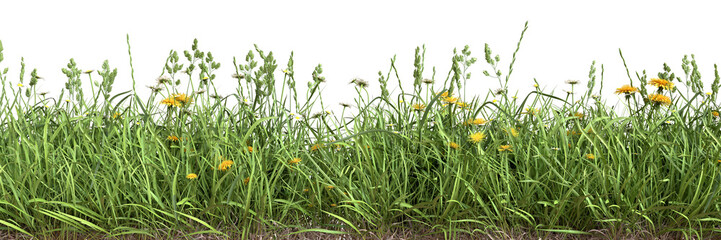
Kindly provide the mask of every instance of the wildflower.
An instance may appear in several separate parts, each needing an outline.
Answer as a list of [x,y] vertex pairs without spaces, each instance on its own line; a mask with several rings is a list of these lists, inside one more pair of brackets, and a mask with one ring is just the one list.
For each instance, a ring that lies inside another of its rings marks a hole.
[[329,205],[332,207],[336,207],[338,205],[334,203]]
[[95,70],[87,70],[83,72],[86,74],[90,74]]
[[349,83],[352,83],[356,85],[357,87],[364,88],[368,86],[368,82],[359,78],[355,78]]
[[45,95],[49,93],[50,92],[45,91],[43,92],[37,93],[40,95],[44,97]]
[[459,148],[459,144],[458,144],[454,142],[450,142],[448,145],[450,148],[457,149]]
[[330,190],[336,188],[334,186],[330,185],[325,187],[327,188],[326,189]]
[[595,159],[595,158],[594,154],[589,154],[591,153],[587,154],[584,156],[588,159]]
[[176,94],[172,97],[174,97],[174,100],[179,102],[183,104],[181,105],[186,105],[192,102],[192,99],[191,99],[186,96],[186,94]]
[[655,86],[659,88],[659,90],[664,89],[670,90],[674,88],[674,84],[670,81],[664,79],[652,78],[650,82],[647,84]]
[[671,104],[671,100],[669,97],[659,94],[649,94],[648,99],[656,104],[662,104],[667,105],[667,106]]
[[204,89],[200,89],[193,94],[198,95],[205,93],[207,91]]
[[171,81],[171,79],[167,76],[163,75],[165,76],[158,77],[157,80],[156,78],[158,85],[162,85],[167,83]]
[[311,146],[310,151],[314,151],[318,150],[321,146],[322,145],[317,144],[313,144],[315,145]]
[[338,104],[344,108],[350,108],[351,106],[351,104],[346,103],[342,102]]
[[242,103],[246,105],[250,105],[251,101],[249,99],[245,98],[244,98]]
[[719,112],[717,111],[713,111],[711,112],[714,117],[719,117]]
[[474,142],[472,143],[477,143],[483,140],[486,136],[481,132],[477,132],[470,135],[469,136],[469,141]]
[[559,151],[560,149],[561,148],[554,147],[550,149],[553,149],[551,150]]
[[198,175],[194,173],[191,173],[187,175],[186,176],[187,179],[192,179],[190,180],[195,179],[199,176]]
[[433,84],[434,82],[434,80],[430,79],[426,79],[428,78],[424,79],[421,81],[425,84]]
[[397,131],[393,131],[393,133],[398,134],[400,133]]
[[534,87],[537,88],[540,86],[538,84],[534,84]]
[[482,125],[487,123],[488,121],[482,118],[476,118],[474,119],[470,119],[465,122],[465,125]]
[[413,107],[414,110],[418,111],[422,111],[426,106],[423,104],[414,104]]
[[509,129],[505,129],[503,130],[509,133],[514,137],[518,137],[518,135],[519,135],[517,130],[514,128],[507,128]]
[[112,117],[113,119],[117,119],[119,116],[122,120],[122,115],[120,113],[116,112]]
[[495,99],[493,99],[492,102],[495,103],[498,101]]
[[506,151],[512,151],[510,152],[514,151],[512,150],[510,145],[501,145],[499,149],[498,150],[499,152]]
[[460,108],[464,108],[470,106],[467,103],[459,101],[457,101],[456,104],[456,106]]
[[449,93],[450,92],[446,91],[442,93],[440,97],[443,98],[449,97]]
[[574,85],[579,83],[579,80],[566,80],[565,83],[570,85]]
[[616,89],[615,94],[620,94],[622,93],[627,95],[627,96],[636,92],[638,92],[638,88],[630,86],[631,85],[624,85],[621,87]]
[[584,118],[585,115],[583,113],[577,112],[572,115],[581,119]]
[[446,103],[453,103],[457,102],[459,98],[457,97],[445,97],[447,98],[443,98],[442,101]]
[[568,94],[572,94],[571,95],[575,93],[572,91],[564,90],[562,90]]
[[249,152],[253,152],[253,147],[252,146],[248,146],[247,148]]
[[232,166],[233,162],[234,161],[229,160],[226,160],[222,161],[218,168],[218,170],[224,171],[228,169]]
[[393,127],[396,125],[391,123],[390,124],[386,124],[386,127]]
[[250,177],[246,177],[243,181],[243,184],[246,185],[249,183],[250,179]]
[[147,85],[145,86],[151,90],[151,91],[155,93],[160,92],[163,88],[160,86],[147,86]]
[[292,117],[292,121],[293,120],[297,121],[302,120],[302,116],[298,114],[291,112],[290,115]]
[[303,192],[307,192],[311,191],[307,188],[303,189]]
[[539,110],[538,109],[530,108],[526,108],[525,110],[527,111],[521,113],[527,114],[534,115],[536,115],[537,114]]
[[236,74],[238,73],[234,73],[230,75],[232,76],[230,77],[238,79],[243,79],[244,77],[244,75]]
[[18,83],[17,85],[18,87],[22,87],[25,86],[21,83]]
[[167,139],[168,140],[176,142],[180,141],[179,140],[179,138],[177,136],[171,135],[172,136],[168,136]]
[[302,159],[300,158],[294,158],[288,162],[290,163],[288,164],[296,164],[302,161]]
[[706,95],[710,95],[708,96],[712,95],[712,92],[706,92]]
[[513,95],[515,96],[512,96],[513,99],[517,99],[517,96]]
[[507,91],[506,89],[500,88],[498,90],[497,88],[494,92],[495,95],[502,95],[506,93]]
[[281,71],[285,74],[290,74],[291,73],[288,69],[284,69]]

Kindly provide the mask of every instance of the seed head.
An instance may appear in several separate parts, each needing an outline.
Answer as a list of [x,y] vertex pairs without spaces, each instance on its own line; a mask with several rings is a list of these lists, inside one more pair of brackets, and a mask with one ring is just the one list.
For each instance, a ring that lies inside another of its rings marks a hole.
[[364,88],[368,86],[368,82],[359,78],[355,78],[349,83],[354,84],[358,87],[363,88]]
[[565,83],[570,85],[574,85],[579,83],[581,81],[577,80],[566,80]]

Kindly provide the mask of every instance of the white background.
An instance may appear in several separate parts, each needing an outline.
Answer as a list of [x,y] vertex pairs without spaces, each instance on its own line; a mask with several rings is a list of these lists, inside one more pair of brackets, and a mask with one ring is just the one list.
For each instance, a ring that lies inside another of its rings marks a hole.
[[[223,95],[235,92],[236,80],[231,78],[233,55],[241,62],[254,43],[267,53],[272,51],[278,63],[277,77],[281,82],[290,52],[294,51],[296,85],[304,89],[316,64],[322,63],[327,82],[324,91],[326,107],[338,110],[337,101],[352,102],[356,90],[347,82],[356,77],[370,81],[371,95],[380,95],[377,71],[387,74],[392,56],[397,55],[396,65],[405,90],[411,89],[415,47],[427,44],[425,78],[431,78],[433,65],[437,69],[436,79],[442,82],[450,69],[452,50],[469,45],[478,62],[470,68],[472,74],[467,91],[484,97],[487,90],[499,88],[497,79],[483,76],[481,71],[492,69],[484,62],[483,47],[487,42],[494,53],[501,56],[500,68],[505,76],[525,22],[529,20],[529,27],[521,44],[509,85],[511,95],[518,91],[521,98],[531,89],[535,77],[547,91],[554,89],[557,96],[566,96],[561,90],[569,88],[563,82],[569,79],[581,80],[581,93],[585,88],[591,63],[596,59],[600,82],[601,63],[604,67],[604,97],[613,105],[619,98],[611,93],[618,87],[629,82],[619,54],[622,49],[635,84],[639,84],[634,74],[646,69],[651,77],[662,71],[662,63],[668,63],[677,75],[682,77],[681,60],[685,54],[695,54],[707,92],[713,79],[713,64],[721,62],[718,8],[706,1],[484,1],[238,1],[232,4],[222,1],[92,1],[5,1],[0,4],[0,39],[3,43],[5,60],[0,63],[0,70],[9,67],[8,83],[17,84],[21,57],[26,58],[26,84],[34,67],[44,79],[39,84],[39,89],[50,91],[50,96],[58,96],[68,78],[60,71],[73,57],[82,70],[99,69],[106,58],[119,71],[113,93],[132,89],[126,37],[129,33],[138,94],[148,96],[146,85],[152,85],[160,74],[170,49],[181,52],[190,49],[193,39],[198,38],[200,50],[210,51],[221,64],[215,82]],[[389,82],[397,95],[397,81],[394,76]]]

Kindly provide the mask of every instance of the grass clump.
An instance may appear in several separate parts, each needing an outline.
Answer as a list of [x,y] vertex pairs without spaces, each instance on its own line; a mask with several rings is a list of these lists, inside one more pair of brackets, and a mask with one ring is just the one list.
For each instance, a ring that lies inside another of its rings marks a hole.
[[[664,71],[648,82],[646,73],[637,76],[638,86],[630,76],[628,85],[618,86],[615,92],[624,98],[625,116],[607,107],[601,95],[603,71],[597,93],[595,61],[591,66],[586,93],[574,93],[580,80],[568,80],[571,90],[561,97],[542,91],[535,82],[535,90],[524,97],[510,96],[508,83],[515,55],[505,79],[498,68],[499,56],[493,57],[487,44],[484,58],[494,71],[483,75],[499,79],[500,90],[490,91],[484,99],[466,94],[466,80],[471,77],[468,67],[476,62],[468,47],[453,57],[453,66],[445,80],[423,78],[423,56],[417,48],[413,90],[392,96],[387,88],[396,60],[385,75],[379,71],[380,96],[370,97],[371,83],[358,78],[351,81],[357,94],[354,104],[344,103],[340,115],[325,109],[320,86],[325,82],[320,64],[313,72],[303,100],[299,96],[293,66],[293,54],[277,80],[275,57],[256,47],[245,56],[245,63],[233,62],[236,93],[221,97],[216,90],[214,71],[221,68],[209,52],[200,51],[196,39],[182,64],[177,51],[171,51],[162,73],[145,101],[132,91],[110,94],[117,70],[111,70],[107,60],[96,73],[102,78],[87,100],[80,83],[92,80],[93,71],[79,69],[72,58],[64,72],[69,79],[57,100],[35,91],[39,77],[34,69],[29,83],[24,83],[24,62],[18,82],[8,81],[7,68],[0,75],[4,88],[0,107],[2,138],[0,145],[0,226],[9,231],[38,236],[95,232],[116,238],[128,235],[156,236],[158,232],[176,230],[194,234],[247,237],[264,232],[346,234],[363,237],[378,237],[403,227],[451,238],[461,235],[494,235],[499,231],[516,232],[520,229],[541,237],[555,234],[620,236],[643,231],[645,237],[678,234],[687,238],[718,237],[721,206],[719,191],[721,161],[719,156],[718,73],[710,91],[706,94],[694,60],[684,60],[685,83],[664,64]],[[186,90],[179,89],[181,81],[189,84]],[[678,88],[689,86],[685,94]]]

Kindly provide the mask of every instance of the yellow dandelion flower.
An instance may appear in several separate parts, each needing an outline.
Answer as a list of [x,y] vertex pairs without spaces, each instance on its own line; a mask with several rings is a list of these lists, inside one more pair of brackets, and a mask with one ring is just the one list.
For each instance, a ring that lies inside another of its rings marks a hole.
[[294,158],[288,162],[290,163],[288,164],[295,164],[300,162],[303,160],[300,158]]
[[176,94],[173,96],[175,101],[180,102],[182,106],[184,106],[190,104],[192,101],[192,99],[187,96],[185,95],[187,94]]
[[534,87],[537,88],[540,86],[538,84],[534,84]]
[[426,106],[423,104],[415,104],[412,106],[414,110],[419,111],[423,110]]
[[252,146],[248,146],[247,148],[249,152],[253,152],[253,147]]
[[459,144],[458,144],[454,142],[450,142],[448,145],[450,148],[457,149],[460,147]]
[[179,107],[180,105],[180,103],[175,101],[173,98],[168,98],[161,100],[161,102],[159,103],[167,105],[169,107]]
[[187,179],[192,179],[190,180],[195,179],[199,176],[198,175],[194,173],[191,173],[187,175],[186,176]]
[[652,78],[650,82],[647,84],[652,85],[657,87],[660,89],[665,89],[669,90],[673,89],[674,85],[672,82],[664,79]]
[[443,93],[442,93],[440,97],[442,98],[446,98],[449,97],[449,92],[447,91]]
[[635,93],[633,92],[638,92],[638,88],[630,86],[631,85],[624,85],[621,87],[616,89],[615,94],[621,94],[621,93],[629,95]]
[[458,101],[455,103],[457,107],[461,108],[465,108],[469,106],[470,105],[466,103],[461,101]]
[[122,120],[122,117],[120,113],[116,112],[112,117],[113,119],[117,119],[119,116]]
[[467,125],[483,125],[487,123],[488,121],[482,118],[476,118],[475,119],[471,119],[467,120],[464,124]]
[[469,141],[474,142],[472,143],[477,143],[483,140],[486,136],[484,133],[480,132],[477,132],[470,135],[469,136]]
[[228,169],[233,165],[233,161],[229,160],[225,160],[223,161],[222,161],[218,168],[218,170],[224,171]]
[[247,185],[249,183],[250,179],[250,177],[246,177],[243,181],[244,185]]
[[595,155],[593,154],[587,154],[584,156],[588,159],[595,159]]
[[329,205],[332,207],[336,207],[338,205],[334,203]]
[[498,150],[500,152],[507,151],[511,151],[511,152],[514,150],[510,149],[513,147],[509,145],[501,145]]
[[460,99],[457,97],[446,97],[445,99],[444,97],[442,101],[446,103],[454,103],[458,101]]
[[526,111],[522,112],[524,114],[536,115],[537,114],[539,110],[538,109],[530,108],[525,108]]
[[714,117],[719,117],[719,112],[717,111],[713,111],[711,112]]
[[22,87],[25,86],[21,83],[18,83],[17,85],[18,87]]
[[652,102],[656,104],[660,104],[667,105],[667,106],[671,104],[671,100],[669,97],[659,94],[649,94],[648,99]]
[[311,146],[310,151],[314,151],[318,150],[321,146],[322,145],[317,144],[313,144],[315,145]]
[[571,115],[568,116],[573,116],[577,117],[581,119],[584,118],[585,115],[583,113],[577,112]]
[[503,130],[509,133],[514,137],[518,137],[518,135],[519,135],[517,130],[514,128],[508,128],[507,130]]
[[325,189],[331,190],[335,188],[334,186],[330,185],[325,187],[327,188]]
[[179,138],[177,136],[172,135],[170,136],[169,137],[168,135],[167,140],[177,142],[179,141]]
[[706,92],[706,95],[712,95],[712,92]]

